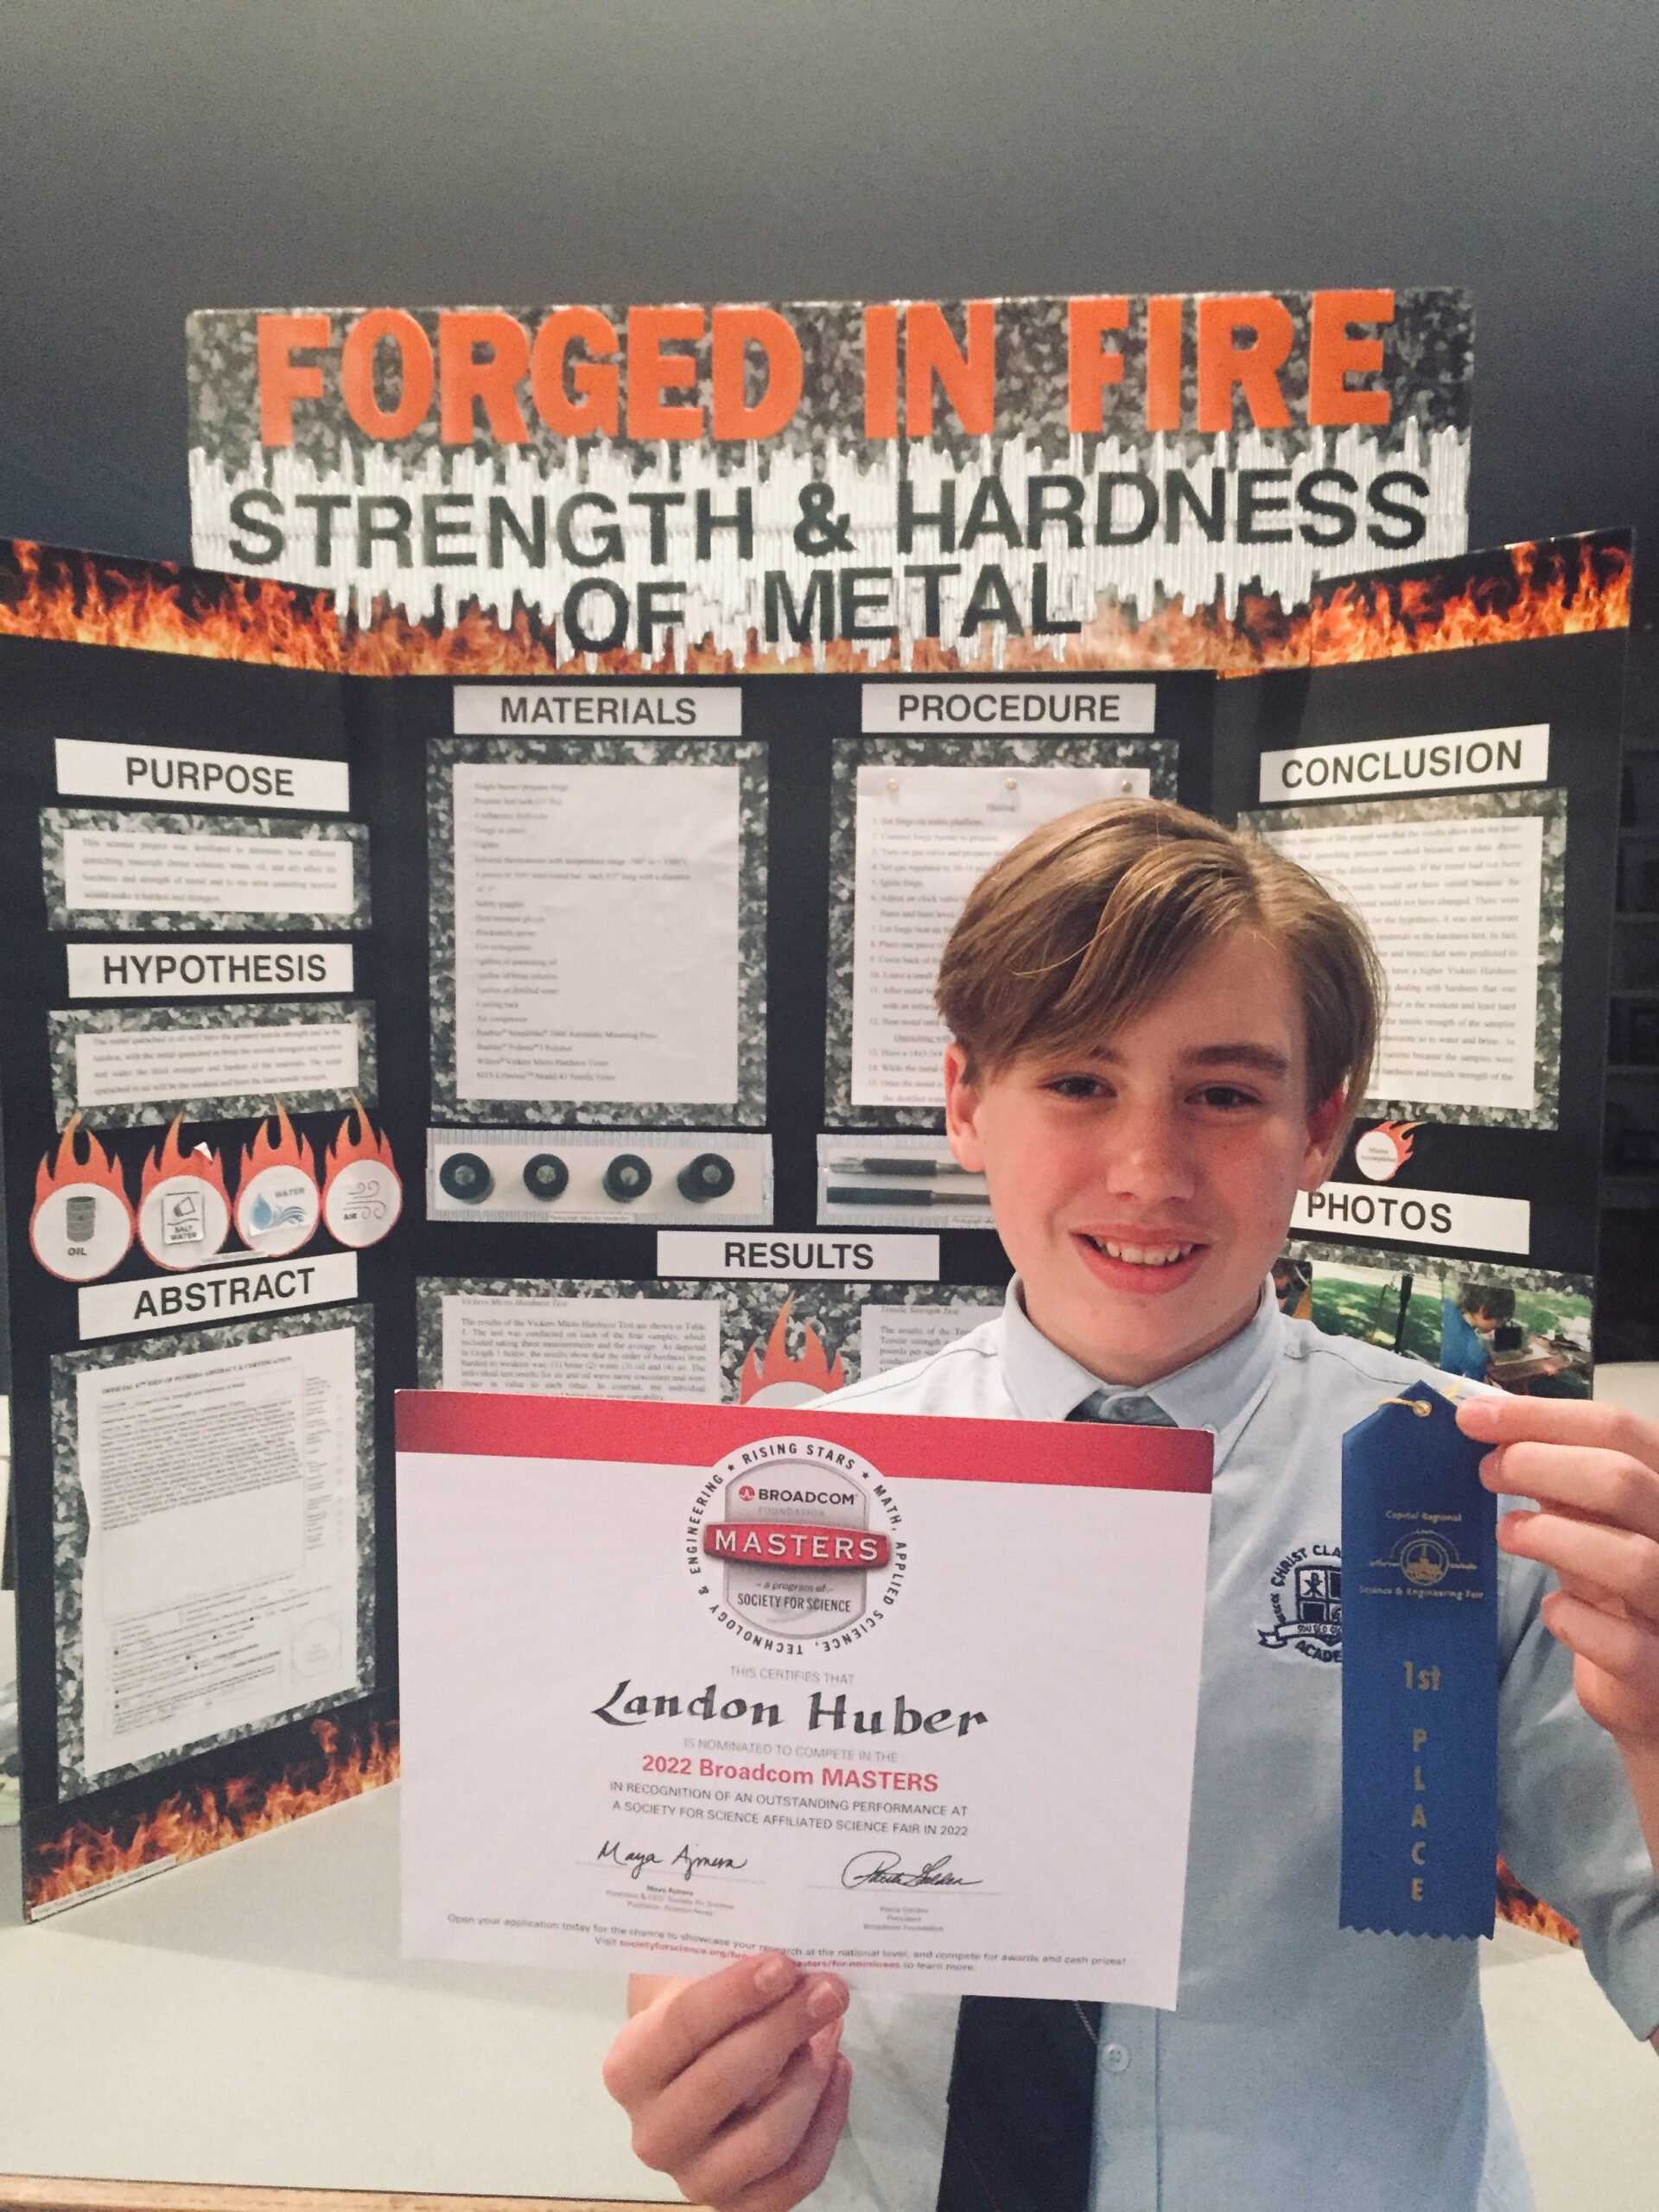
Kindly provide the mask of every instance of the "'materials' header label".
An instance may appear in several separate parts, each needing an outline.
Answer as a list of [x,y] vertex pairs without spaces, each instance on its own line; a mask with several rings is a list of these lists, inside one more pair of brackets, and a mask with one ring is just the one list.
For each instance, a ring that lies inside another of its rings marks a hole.
[[542,684],[462,684],[454,690],[453,728],[457,734],[607,734],[737,736],[741,731],[741,690],[736,686],[682,687],[612,683],[588,687],[563,682]]

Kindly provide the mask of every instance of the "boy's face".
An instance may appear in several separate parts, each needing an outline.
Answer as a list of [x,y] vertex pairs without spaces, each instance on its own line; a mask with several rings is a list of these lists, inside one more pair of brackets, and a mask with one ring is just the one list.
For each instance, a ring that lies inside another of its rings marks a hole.
[[1253,1317],[1263,1278],[1281,1247],[1297,1191],[1317,1188],[1330,1167],[1343,1109],[1340,1091],[1309,1111],[1303,1013],[1284,957],[1260,937],[1241,931],[1203,954],[1149,1011],[1081,1055],[1036,1051],[969,1083],[959,1046],[946,1052],[947,1119],[952,1151],[964,1167],[986,1173],[999,1233],[1023,1283],[1027,1314],[1044,1334],[1103,1380],[1143,1385],[1220,1345]]

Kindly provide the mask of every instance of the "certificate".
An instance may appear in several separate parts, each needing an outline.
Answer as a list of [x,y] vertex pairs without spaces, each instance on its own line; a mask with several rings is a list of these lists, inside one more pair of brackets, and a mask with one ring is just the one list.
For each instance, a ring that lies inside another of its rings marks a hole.
[[1178,1974],[1205,1597],[1212,1440],[1198,1432],[443,1393],[405,1393],[397,1408],[404,1948],[426,1958],[686,1973],[767,1946],[844,1974],[854,1986],[1174,2005]]

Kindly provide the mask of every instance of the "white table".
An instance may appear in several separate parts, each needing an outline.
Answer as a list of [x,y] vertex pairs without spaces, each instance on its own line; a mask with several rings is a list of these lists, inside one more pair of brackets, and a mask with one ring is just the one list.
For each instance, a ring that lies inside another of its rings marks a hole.
[[30,1926],[18,1924],[15,1829],[0,1840],[0,2173],[325,2189],[680,2202],[677,2190],[632,2159],[624,2117],[602,2091],[600,2060],[622,2016],[621,1979],[406,1962],[397,1954],[396,1870],[399,1791],[392,1787]]
[[[632,2158],[624,2120],[600,2086],[599,2063],[622,2013],[620,1979],[412,1963],[397,1955],[397,1789],[393,1787],[27,1928],[18,1923],[16,1830],[0,1834],[0,2176],[91,2177],[119,2182],[677,2203],[677,2192]],[[1574,1953],[1507,1928],[1488,1950],[1482,1985],[1493,2043],[1534,2172],[1541,2212],[1653,2212],[1659,2163],[1659,2062],[1622,2028]],[[178,2202],[143,2193],[4,2187],[0,2203],[70,2206]],[[1659,1367],[1600,1370],[1597,1390],[1659,1416]]]

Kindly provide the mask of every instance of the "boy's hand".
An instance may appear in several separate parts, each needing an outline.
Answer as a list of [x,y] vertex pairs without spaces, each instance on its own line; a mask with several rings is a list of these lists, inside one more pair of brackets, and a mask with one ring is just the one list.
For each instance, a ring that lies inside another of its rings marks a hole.
[[1659,1760],[1659,1427],[1611,1404],[1482,1395],[1459,1404],[1457,1419],[1465,1433],[1496,1446],[1481,1464],[1482,1480],[1494,1491],[1536,1498],[1541,1509],[1503,1515],[1497,1537],[1502,1549],[1554,1568],[1561,1583],[1541,1603],[1544,1624],[1574,1656],[1574,1688],[1586,1711],[1611,1733],[1628,1760],[1652,1769]]
[[837,2050],[849,1993],[833,1975],[805,1974],[788,1958],[772,1953],[742,1959],[707,1977],[665,1981],[619,2034],[603,2063],[605,2086],[631,2116],[634,2153],[647,2165],[669,2174],[689,2200],[721,2212],[786,2212],[819,2187],[846,2120],[852,2069]]

